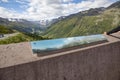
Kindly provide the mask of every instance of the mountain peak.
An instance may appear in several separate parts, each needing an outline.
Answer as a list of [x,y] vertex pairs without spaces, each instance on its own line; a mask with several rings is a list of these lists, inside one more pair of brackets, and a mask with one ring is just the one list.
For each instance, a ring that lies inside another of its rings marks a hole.
[[120,0],[116,2],[109,6],[108,8],[120,8]]

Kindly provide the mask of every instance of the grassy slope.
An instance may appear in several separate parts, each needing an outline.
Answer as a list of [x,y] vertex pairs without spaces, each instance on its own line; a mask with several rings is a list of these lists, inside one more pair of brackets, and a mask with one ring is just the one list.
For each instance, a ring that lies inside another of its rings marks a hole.
[[9,29],[2,25],[0,25],[0,34],[6,34],[13,33],[13,30]]
[[3,25],[0,25],[0,34],[10,34],[15,32],[20,33],[15,36],[12,36],[8,38],[4,39],[0,39],[0,44],[5,44],[16,43],[30,41],[40,40],[49,39],[44,37],[39,36],[36,34],[32,34],[28,33],[30,34],[22,33],[18,32],[20,31],[16,31],[12,29],[10,29],[8,28]]
[[72,17],[59,22],[54,25],[49,29],[46,32],[44,36],[46,37],[55,38],[65,37],[76,36],[86,35],[95,34],[104,33],[102,32],[108,31],[118,26],[119,24],[120,26],[120,9],[116,8],[112,8],[114,9],[109,9],[103,12],[102,14],[94,16],[85,16],[81,18],[82,17],[74,16]]
[[20,33],[15,36],[13,36],[3,40],[0,40],[0,44],[7,44],[14,43],[25,42],[39,40],[43,40],[48,38],[44,38],[40,36],[34,35],[30,35],[29,33],[29,35],[21,33]]

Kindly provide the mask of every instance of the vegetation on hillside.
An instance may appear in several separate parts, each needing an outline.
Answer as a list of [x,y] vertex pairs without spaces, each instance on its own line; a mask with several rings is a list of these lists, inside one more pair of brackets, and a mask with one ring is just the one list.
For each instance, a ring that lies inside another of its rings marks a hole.
[[8,44],[13,43],[26,42],[31,41],[42,40],[47,39],[49,38],[45,38],[34,34],[26,34],[20,33],[15,36],[10,37],[6,39],[2,39],[0,40],[0,44]]
[[0,25],[0,34],[7,34],[15,32],[11,29],[9,29],[2,25]]
[[[35,26],[39,26],[34,24],[33,24],[29,22],[28,23],[26,22],[27,23],[23,22],[24,23],[20,22],[9,22],[8,20],[1,18],[0,19],[0,34],[11,34],[17,32],[15,33],[20,33],[14,36],[11,36],[7,38],[3,39],[0,39],[0,44],[7,44],[14,43],[25,42],[32,41],[41,40],[48,39],[50,38],[43,37],[38,35],[38,32],[37,34],[36,30],[40,31],[40,28],[39,27],[35,27]],[[27,26],[30,25],[29,27]],[[33,29],[35,30],[32,30]]]
[[36,22],[29,21],[22,19],[18,21],[9,21],[8,19],[2,18],[0,16],[0,25],[2,25],[6,27],[7,28],[13,29],[19,31],[20,32],[29,33],[38,32],[38,33],[42,31],[43,31],[43,28],[42,30],[39,23],[34,23]]
[[80,12],[76,14],[71,15],[65,18],[65,19],[58,22],[52,25],[43,35],[43,36],[53,38],[69,37],[76,36],[81,36],[86,35],[97,34],[101,34],[108,31],[113,30],[111,29],[118,27],[116,26],[120,26],[120,9],[119,4],[120,6],[120,1],[119,1],[115,3],[110,6],[111,7],[105,8],[101,8],[91,9],[86,11]]

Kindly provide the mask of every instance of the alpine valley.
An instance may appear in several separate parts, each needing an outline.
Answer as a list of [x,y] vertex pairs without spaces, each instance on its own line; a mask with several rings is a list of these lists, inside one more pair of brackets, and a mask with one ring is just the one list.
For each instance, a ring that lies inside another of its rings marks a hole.
[[8,39],[0,40],[0,44],[16,43],[19,42],[28,41],[39,40],[55,38],[63,38],[77,36],[89,35],[96,34],[101,34],[105,32],[107,32],[117,27],[118,26],[120,26],[120,1],[118,1],[114,3],[106,8],[102,7],[98,8],[94,8],[87,10],[79,12],[75,14],[72,14],[68,16],[61,16],[61,17],[50,20],[33,21],[22,19],[4,18],[0,17],[0,34],[17,34],[14,36],[10,36]]
[[113,4],[106,8],[103,8],[105,7],[91,9],[84,11],[74,14],[67,16],[61,20],[57,22],[56,23],[51,25],[49,29],[47,29],[43,35],[46,37],[53,38],[69,37],[76,36],[88,35],[95,34],[99,34],[109,31],[114,28],[118,26],[120,26],[120,1],[118,1],[114,3]]

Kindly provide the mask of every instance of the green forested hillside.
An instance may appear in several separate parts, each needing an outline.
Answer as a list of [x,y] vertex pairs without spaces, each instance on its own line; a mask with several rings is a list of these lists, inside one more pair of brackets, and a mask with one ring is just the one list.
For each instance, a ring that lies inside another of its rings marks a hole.
[[13,33],[13,30],[11,29],[9,29],[2,25],[0,25],[0,34],[6,34]]
[[16,35],[15,36],[9,37],[5,39],[0,39],[0,44],[8,44],[13,43],[26,42],[30,41],[41,40],[47,39],[49,38],[45,38],[34,34],[28,34],[20,33]]
[[13,36],[5,37],[6,38],[3,37],[3,40],[1,37],[0,40],[0,44],[5,44],[16,43],[29,41],[42,40],[47,39],[49,38],[45,38],[36,34],[26,33],[22,33],[13,29],[9,29],[9,28],[2,25],[0,25],[0,34],[4,34],[4,36],[7,35],[8,36],[8,35],[13,33],[13,34],[17,33],[17,34]]
[[[89,13],[92,11],[90,10],[86,11],[75,14],[65,18],[64,20],[60,21],[57,23],[52,25],[44,34],[45,37],[56,38],[66,37],[77,36],[87,35],[96,34],[100,34],[106,31],[109,31],[114,28],[120,25],[120,7],[119,9],[120,2],[118,2],[116,6],[115,5],[114,3],[112,7],[112,4],[110,7],[105,9],[104,11],[100,12],[98,10],[99,15],[98,13],[97,15],[95,10],[91,12],[93,12],[93,14]],[[118,4],[119,3],[119,6]],[[118,5],[118,8],[117,6]]]

